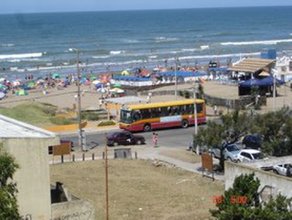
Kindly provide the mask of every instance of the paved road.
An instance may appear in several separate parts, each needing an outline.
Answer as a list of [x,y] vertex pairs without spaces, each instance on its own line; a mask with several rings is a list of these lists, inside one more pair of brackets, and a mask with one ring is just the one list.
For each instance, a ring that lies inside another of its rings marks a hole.
[[[160,145],[166,147],[180,147],[187,148],[189,144],[189,143],[192,139],[192,135],[194,134],[194,127],[190,127],[185,129],[181,128],[177,128],[160,130],[154,131],[159,134],[158,135],[158,145]],[[103,147],[105,144],[105,133],[107,132],[122,131],[119,129],[113,129],[109,131],[98,131],[93,133],[87,134],[86,135],[86,141],[87,145],[92,146],[94,146],[94,143],[98,143],[98,147]],[[78,140],[77,135],[71,135],[62,135],[61,138],[63,140],[69,140],[73,141],[75,146],[79,145],[78,144]],[[152,133],[150,132],[144,133],[146,132],[141,132],[136,134],[142,135],[144,136],[146,140],[146,144],[152,145]],[[202,126],[200,124],[199,128]]]

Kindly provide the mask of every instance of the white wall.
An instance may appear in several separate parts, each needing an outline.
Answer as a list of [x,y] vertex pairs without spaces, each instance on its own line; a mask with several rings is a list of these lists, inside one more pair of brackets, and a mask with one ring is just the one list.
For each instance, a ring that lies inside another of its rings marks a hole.
[[4,148],[12,155],[15,157],[16,161],[20,167],[16,172],[14,176],[14,180],[17,184],[18,193],[17,196],[20,214],[23,216],[27,215],[31,215],[32,219],[43,220],[47,220],[51,218],[51,209],[50,186],[49,164],[48,157],[48,146],[58,144],[60,139],[56,138],[11,138],[9,139],[2,139]]
[[271,172],[261,170],[244,164],[228,162],[226,160],[225,165],[225,190],[229,189],[233,185],[234,179],[242,174],[250,174],[254,172],[256,177],[259,179],[261,184],[259,190],[261,191],[263,187],[267,185],[273,187],[273,194],[277,194],[281,193],[283,195],[287,197],[292,198],[292,178],[279,175],[275,174]]

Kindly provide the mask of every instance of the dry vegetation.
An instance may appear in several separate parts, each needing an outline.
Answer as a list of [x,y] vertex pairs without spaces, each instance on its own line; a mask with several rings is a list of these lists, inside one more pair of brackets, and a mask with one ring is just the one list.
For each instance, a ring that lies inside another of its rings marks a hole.
[[181,160],[185,162],[193,163],[197,163],[201,162],[201,157],[195,154],[194,152],[190,151],[186,151],[186,149],[176,148],[169,148],[161,150],[159,154],[176,159]]
[[[212,201],[213,196],[222,194],[224,190],[223,182],[213,181],[200,175],[178,169],[165,166],[155,167],[151,161],[139,160],[109,160],[109,199],[110,219],[120,220],[125,219],[129,220],[144,219],[150,220],[153,219],[177,220],[190,219],[206,219],[210,218],[209,209],[215,207]],[[68,188],[71,193],[80,198],[90,201],[96,207],[97,219],[104,219],[105,193],[105,181],[104,162],[101,160],[94,161],[62,164],[58,165],[51,165],[51,182],[60,181]]]

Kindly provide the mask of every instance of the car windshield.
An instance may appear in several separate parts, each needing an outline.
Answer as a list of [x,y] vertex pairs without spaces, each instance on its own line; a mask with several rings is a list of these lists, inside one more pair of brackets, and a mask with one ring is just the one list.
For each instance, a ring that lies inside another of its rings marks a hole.
[[263,155],[260,153],[254,153],[253,155],[254,159],[263,159]]
[[235,151],[239,151],[239,148],[235,145],[230,145],[225,148],[230,152]]
[[120,121],[124,123],[132,123],[133,121],[131,116],[131,112],[127,110],[121,110],[121,114]]

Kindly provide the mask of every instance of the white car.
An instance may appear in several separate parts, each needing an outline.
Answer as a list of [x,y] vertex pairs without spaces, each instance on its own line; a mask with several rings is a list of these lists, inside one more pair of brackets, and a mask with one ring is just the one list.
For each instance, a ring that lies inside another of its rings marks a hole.
[[235,157],[235,162],[249,162],[261,159],[263,159],[263,155],[262,154],[259,150],[249,149],[242,149]]
[[286,164],[280,164],[273,166],[273,172],[274,172],[281,175],[288,176],[292,176],[292,164],[288,164],[290,163]]
[[[235,144],[231,144],[227,146],[223,149],[224,160],[236,161],[237,159],[237,157],[236,157],[239,153],[240,152],[240,148]],[[213,148],[208,152],[210,152],[212,156],[218,159],[220,159],[220,149],[218,148]]]

